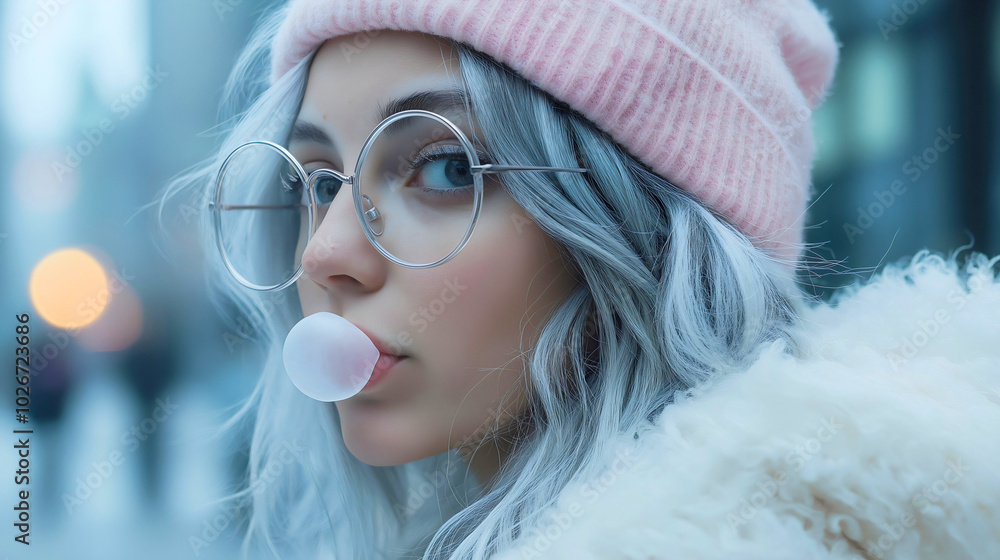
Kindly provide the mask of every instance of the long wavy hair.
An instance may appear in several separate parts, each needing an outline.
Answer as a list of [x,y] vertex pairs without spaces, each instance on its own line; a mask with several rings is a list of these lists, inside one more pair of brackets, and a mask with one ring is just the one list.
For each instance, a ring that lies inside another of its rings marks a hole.
[[557,242],[580,281],[578,287],[548,319],[534,348],[521,348],[531,402],[515,422],[526,429],[487,432],[478,445],[513,444],[509,460],[488,490],[471,478],[455,450],[400,466],[376,467],[359,462],[345,447],[336,408],[307,398],[290,383],[282,368],[281,347],[286,333],[303,315],[294,290],[250,293],[232,279],[214,250],[212,223],[206,201],[214,196],[214,178],[225,156],[245,141],[266,139],[284,144],[301,104],[312,56],[306,58],[274,84],[267,83],[271,41],[286,12],[285,4],[263,14],[226,83],[221,147],[214,155],[167,183],[158,199],[161,217],[169,199],[196,200],[199,234],[207,250],[207,279],[218,310],[234,309],[257,327],[263,355],[259,383],[225,428],[250,427],[248,484],[232,497],[248,507],[244,554],[261,548],[278,557],[308,555],[355,560],[382,558],[484,559],[504,549],[548,506],[571,479],[598,475],[616,451],[612,442],[622,435],[636,439],[675,394],[749,366],[763,344],[782,338],[795,354],[794,328],[805,297],[788,268],[756,247],[736,227],[645,166],[584,117],[523,79],[509,68],[461,43],[453,43],[463,84],[484,143],[495,162],[589,168],[586,174],[505,173],[498,179],[527,215]]

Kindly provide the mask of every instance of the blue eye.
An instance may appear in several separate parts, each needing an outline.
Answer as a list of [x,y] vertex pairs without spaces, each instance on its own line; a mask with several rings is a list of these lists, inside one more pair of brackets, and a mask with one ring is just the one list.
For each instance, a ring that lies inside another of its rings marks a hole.
[[315,181],[314,186],[318,205],[327,205],[331,203],[339,191],[342,185],[340,181],[333,177],[321,177]]
[[[474,178],[471,167],[472,163],[467,156],[466,152],[457,146],[440,146],[420,152],[409,164],[410,169],[416,173],[413,186],[421,191],[435,195],[459,195],[471,193],[475,185]],[[486,159],[484,155],[480,155],[481,160]]]
[[[322,173],[317,177],[312,180],[313,189],[315,192],[315,201],[317,205],[321,207],[331,204],[338,193],[343,183],[333,176],[328,173]],[[305,169],[306,174],[309,175],[320,169],[324,168],[324,166],[316,166],[315,169],[311,169],[307,166]]]

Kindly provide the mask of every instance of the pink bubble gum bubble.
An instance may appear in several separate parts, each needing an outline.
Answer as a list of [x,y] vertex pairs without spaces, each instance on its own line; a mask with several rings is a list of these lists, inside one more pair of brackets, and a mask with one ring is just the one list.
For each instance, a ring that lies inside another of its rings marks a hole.
[[359,329],[341,316],[327,312],[318,312],[305,317],[292,327],[286,337],[283,348],[283,359],[286,372],[295,386],[304,394],[316,400],[326,402],[344,400],[360,392],[369,380],[380,353],[370,339]]

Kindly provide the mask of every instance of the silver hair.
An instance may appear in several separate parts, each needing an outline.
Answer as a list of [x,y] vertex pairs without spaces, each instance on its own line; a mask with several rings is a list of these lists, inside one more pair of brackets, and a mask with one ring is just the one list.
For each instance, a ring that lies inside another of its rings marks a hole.
[[[501,184],[531,220],[556,241],[580,283],[546,323],[534,348],[522,349],[530,406],[514,420],[515,430],[493,430],[478,445],[515,444],[507,464],[488,491],[470,475],[455,450],[399,466],[374,468],[359,461],[345,447],[336,408],[304,397],[284,375],[281,358],[283,338],[303,313],[292,289],[276,293],[249,293],[233,281],[215,254],[208,206],[198,204],[198,230],[207,252],[207,277],[220,312],[231,303],[258,328],[264,353],[262,374],[252,395],[224,427],[251,426],[248,485],[231,498],[251,507],[243,551],[262,549],[278,557],[314,554],[319,546],[335,558],[362,560],[379,558],[484,559],[508,547],[575,476],[596,476],[618,450],[610,443],[623,434],[636,438],[679,392],[749,366],[763,345],[781,339],[790,353],[797,351],[793,334],[803,297],[791,273],[755,246],[738,229],[683,190],[653,172],[580,114],[521,78],[508,67],[458,42],[453,44],[474,120],[495,163],[589,168],[589,174],[504,173]],[[183,193],[203,202],[212,197],[214,176],[225,156],[243,142],[264,138],[284,144],[301,103],[312,57],[307,57],[271,86],[268,82],[269,45],[286,12],[286,4],[264,15],[237,62],[225,88],[226,113],[234,115],[217,154],[170,182],[159,198],[160,210]]]

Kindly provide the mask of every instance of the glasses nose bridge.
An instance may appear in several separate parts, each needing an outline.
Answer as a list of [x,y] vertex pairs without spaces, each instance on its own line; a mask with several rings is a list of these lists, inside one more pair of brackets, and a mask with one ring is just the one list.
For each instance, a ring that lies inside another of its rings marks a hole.
[[306,173],[306,181],[311,187],[315,182],[315,181],[319,176],[330,175],[339,181],[344,185],[353,186],[355,175],[348,175],[344,172],[328,167],[317,169]]
[[[323,206],[331,206],[335,202],[345,198],[349,199],[346,203],[353,213],[354,207],[354,199],[353,187],[356,175],[347,175],[343,172],[332,168],[321,168],[307,173],[307,183],[310,194],[311,203],[314,208],[314,216],[313,233],[319,230],[330,209]],[[319,181],[324,178],[332,178],[340,183],[336,193],[331,201],[324,205],[320,203],[318,189]]]
[[[329,167],[324,167],[306,173],[306,184],[310,193],[311,203],[317,205],[317,211],[320,202],[318,198],[319,194],[317,190],[318,181],[325,177],[331,177],[340,183],[337,194],[345,189],[347,190],[347,198],[353,198],[353,186],[355,179],[355,175],[347,175],[343,172]],[[318,228],[320,223],[316,223],[313,228]]]

